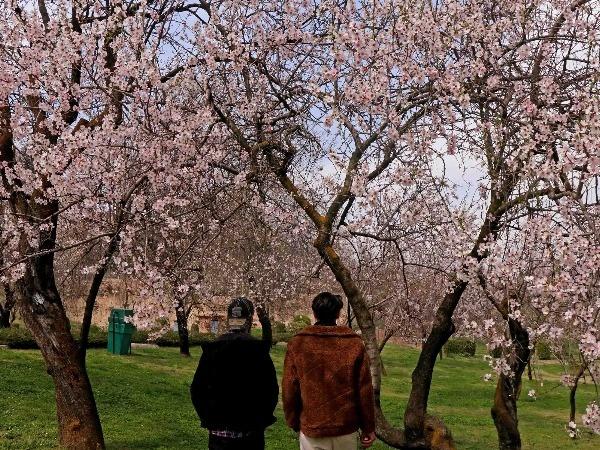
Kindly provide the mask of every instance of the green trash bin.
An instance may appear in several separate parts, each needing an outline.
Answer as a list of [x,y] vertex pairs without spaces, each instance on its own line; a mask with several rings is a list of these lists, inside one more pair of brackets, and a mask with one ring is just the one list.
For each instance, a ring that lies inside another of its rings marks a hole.
[[109,317],[108,336],[108,351],[113,354],[122,355],[126,355],[131,353],[131,339],[133,332],[135,329],[134,325],[128,320],[126,318],[133,318],[133,310],[129,309],[123,309],[113,308]]

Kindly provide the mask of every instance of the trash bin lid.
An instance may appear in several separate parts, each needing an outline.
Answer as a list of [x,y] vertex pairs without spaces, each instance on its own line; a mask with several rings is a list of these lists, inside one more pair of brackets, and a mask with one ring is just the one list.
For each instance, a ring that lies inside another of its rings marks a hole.
[[109,323],[113,322],[116,323],[124,323],[125,321],[125,317],[129,317],[133,316],[133,309],[116,308],[112,308],[111,311],[109,318]]

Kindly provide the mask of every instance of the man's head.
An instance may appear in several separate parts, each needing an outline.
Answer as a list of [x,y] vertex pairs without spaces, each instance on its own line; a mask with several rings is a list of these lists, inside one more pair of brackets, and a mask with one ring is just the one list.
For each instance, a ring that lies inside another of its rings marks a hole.
[[313,313],[317,322],[329,324],[334,323],[339,318],[343,303],[341,296],[327,292],[322,292],[313,299],[312,306]]
[[231,301],[228,307],[227,314],[229,330],[250,332],[252,324],[254,311],[254,307],[251,301],[244,297],[240,297]]

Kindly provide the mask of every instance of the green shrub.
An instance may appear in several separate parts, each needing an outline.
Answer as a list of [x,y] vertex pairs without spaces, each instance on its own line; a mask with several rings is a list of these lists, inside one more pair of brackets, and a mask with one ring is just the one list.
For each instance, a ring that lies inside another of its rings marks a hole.
[[[151,341],[153,343],[161,347],[179,347],[179,336],[177,332],[172,331],[168,331],[159,337]],[[200,345],[205,342],[214,340],[214,335],[207,333],[192,336],[191,334],[189,337],[189,346],[195,346]]]
[[[0,345],[6,345],[10,348],[15,349],[38,349],[37,344],[28,330],[24,328],[14,327],[10,327],[12,328],[0,329]],[[107,348],[107,332],[96,326],[91,326],[88,338],[88,348]],[[77,342],[79,340],[80,326],[73,326],[71,331]]]
[[545,341],[538,341],[535,345],[535,351],[536,355],[539,360],[550,360],[555,359],[554,353],[549,343]]
[[[108,333],[100,328],[96,326],[92,325],[90,328],[90,332],[88,338],[88,343],[87,348],[106,348],[108,344]],[[77,334],[75,339],[79,339],[79,334]]]
[[194,323],[190,328],[190,335],[197,336],[201,335],[200,334],[199,325],[196,323]]
[[[293,336],[293,334],[286,331],[283,332],[274,330],[272,336],[272,340],[273,346],[279,342],[288,342]],[[255,338],[261,340],[262,338],[262,328],[251,328],[251,335]]]
[[574,340],[564,339],[561,346],[562,352],[562,357],[566,359],[574,359],[579,360],[580,351],[578,343]]
[[490,355],[494,358],[500,358],[502,355],[502,347],[497,347],[490,351]]
[[535,356],[540,360],[549,360],[560,359],[566,362],[570,360],[579,360],[579,348],[577,342],[571,339],[565,339],[555,342],[554,346],[549,341],[543,340],[537,341],[535,344]]
[[199,333],[198,335],[190,336],[190,345],[196,346],[200,345],[205,342],[209,342],[214,340],[215,336],[213,334],[209,333]]
[[274,335],[275,334],[282,334],[287,332],[287,328],[284,322],[275,321],[272,326]]
[[262,339],[262,329],[253,327],[250,331],[251,336],[252,336],[258,339]]
[[294,335],[295,334],[288,332],[284,332],[286,333],[277,333],[273,335],[273,343],[275,344],[281,342],[285,342],[285,343],[289,342]]
[[6,345],[10,348],[17,349],[37,349],[38,347],[30,332],[27,329],[18,327],[12,327],[8,328],[4,328],[0,329],[0,345]]
[[291,333],[291,334],[295,334],[307,326],[311,325],[311,320],[309,316],[303,315],[296,315],[293,319],[291,323],[287,327],[287,331]]
[[458,355],[467,357],[471,357],[475,356],[476,348],[476,343],[471,340],[463,338],[456,338],[448,341],[445,346],[446,354],[451,355]]
[[[37,344],[28,330],[20,327],[0,328],[0,345],[5,345],[13,349],[38,349]],[[88,348],[107,348],[108,342],[108,332],[97,326],[91,326],[88,341]],[[151,342],[160,346],[169,347],[179,347],[179,337],[177,332],[170,331]],[[209,341],[214,339],[213,335],[207,333],[203,334],[199,333],[190,335],[189,341],[191,346],[197,346],[204,342]],[[136,329],[133,333],[132,338],[132,343],[148,343],[149,331]],[[80,328],[80,324],[73,324],[71,331],[77,342],[79,340]]]
[[[179,346],[179,338],[178,333],[172,331],[168,331],[160,336],[156,338],[151,340],[151,342],[164,347],[174,347]],[[190,346],[191,344],[191,340],[190,338]]]
[[147,330],[143,330],[135,329],[132,335],[132,342],[135,343],[147,343],[149,338],[149,333]]

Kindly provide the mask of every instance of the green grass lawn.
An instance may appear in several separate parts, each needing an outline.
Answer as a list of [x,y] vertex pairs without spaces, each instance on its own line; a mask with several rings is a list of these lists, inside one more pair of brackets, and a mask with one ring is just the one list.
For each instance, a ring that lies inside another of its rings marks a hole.
[[[207,433],[201,429],[189,399],[188,390],[199,355],[199,349],[193,349],[193,359],[185,359],[179,356],[177,349],[144,349],[126,357],[112,356],[101,350],[90,350],[88,358],[89,373],[93,384],[107,444],[109,449],[206,449]],[[0,349],[0,449],[56,449],[57,436],[52,381],[45,371],[39,352]],[[459,449],[497,449],[495,429],[489,414],[494,385],[483,381],[481,376],[490,370],[481,357],[471,358],[446,358],[437,364],[430,399],[430,412],[442,416],[452,430]],[[600,449],[600,437],[584,432],[579,440],[571,441],[564,430],[568,415],[568,391],[558,384],[560,369],[557,365],[547,364],[539,368],[544,384],[526,381],[519,405],[520,425],[525,449]],[[384,354],[387,375],[384,379],[383,400],[385,413],[393,423],[400,424],[410,385],[410,374],[419,353],[413,349],[389,345]],[[298,449],[296,435],[284,425],[281,408],[277,407],[277,424],[267,429],[267,448],[285,450]],[[578,409],[581,414],[586,403],[597,395],[591,385],[581,385],[578,398]],[[277,345],[272,352],[280,377],[285,347]],[[532,388],[538,392],[537,400],[530,400],[525,393]],[[385,450],[386,445],[378,443],[372,448]]]

